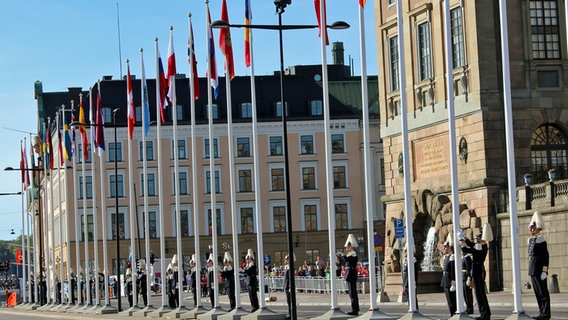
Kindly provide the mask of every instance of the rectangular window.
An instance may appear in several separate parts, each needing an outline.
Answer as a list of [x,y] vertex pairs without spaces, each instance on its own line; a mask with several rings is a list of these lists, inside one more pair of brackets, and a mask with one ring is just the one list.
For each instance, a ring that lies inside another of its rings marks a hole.
[[[219,119],[218,107],[216,104],[212,104],[212,108],[213,118],[214,120]],[[207,105],[205,105],[205,119],[209,120],[209,112],[208,114],[209,106]]]
[[240,157],[250,157],[250,139],[247,137],[239,137],[241,138],[237,138],[237,156]]
[[273,168],[275,169],[271,169],[271,177],[272,191],[284,191],[285,186],[284,175],[284,169],[280,168]]
[[399,63],[398,40],[398,36],[394,36],[388,39],[389,57],[390,81],[391,92],[399,90]]
[[[147,176],[147,180],[148,196],[156,196],[155,181],[155,174],[153,173],[148,173]],[[142,172],[140,175],[140,185],[144,186],[144,175]],[[142,187],[140,191],[140,195],[144,197],[144,188]]]
[[[85,188],[86,186],[86,191],[87,199],[92,199],[92,177],[90,176],[86,176],[85,179],[86,183]],[[81,176],[79,176],[79,199],[83,199],[83,177]]]
[[113,122],[112,115],[113,117],[112,108],[108,108],[106,107],[101,109],[102,111],[103,124],[106,123],[111,123]]
[[283,141],[281,136],[273,136],[269,138],[270,146],[270,155],[272,156],[276,156],[283,155]]
[[122,152],[122,143],[120,142],[115,143],[109,143],[109,147],[108,152],[109,156],[108,161],[111,162],[115,162],[115,158],[117,162],[121,162],[123,161]]
[[[217,235],[222,235],[222,226],[221,211],[222,210],[218,209],[216,211],[216,221]],[[208,225],[209,235],[212,235],[212,226],[211,222],[212,220],[211,209],[208,209],[207,212],[207,221]]]
[[419,80],[421,81],[432,78],[432,70],[431,47],[430,22],[427,22],[422,24],[418,25],[418,54]]
[[[204,154],[206,159],[208,159],[210,155],[210,148],[209,139],[204,139]],[[214,138],[214,158],[219,158],[218,142],[218,138]]]
[[110,176],[109,182],[110,184],[110,197],[124,197],[124,184],[123,175],[118,175],[118,180],[114,174]]
[[561,59],[560,32],[558,5],[557,0],[531,0],[530,5],[531,37],[532,55],[534,59]]
[[[95,239],[94,238],[93,215],[91,214],[87,214],[87,227],[88,241],[92,241]],[[81,241],[85,242],[85,238],[84,227],[85,227],[84,222],[84,216],[85,215],[81,214],[81,230]]]
[[[182,140],[178,140],[177,147],[177,152],[178,152],[177,156],[179,160],[183,160],[187,159],[186,147],[186,143],[185,139],[180,139]],[[174,154],[173,153],[175,149],[174,144],[172,139],[171,144],[171,150],[172,150],[170,158],[172,159],[174,158]]]
[[310,263],[316,261],[317,257],[320,256],[320,250],[318,249],[307,249],[306,252],[306,260],[310,262]]
[[347,204],[343,203],[341,204],[335,204],[335,213],[336,225],[336,229],[348,229],[348,219]]
[[315,167],[303,167],[302,170],[303,190],[316,190],[316,186]]
[[242,234],[247,234],[254,233],[253,209],[252,207],[251,207],[240,208],[241,231]]
[[[281,101],[277,101],[275,105],[276,109],[276,116],[278,117],[282,117],[282,105]],[[286,114],[287,117],[289,114],[288,104],[289,103],[285,102]]]
[[[188,183],[187,172],[178,172],[179,185],[180,191],[180,195],[187,195],[188,193]],[[172,181],[175,181],[175,174],[176,173],[172,172]],[[175,182],[173,185],[173,193],[175,196],[176,192],[175,187]]]
[[465,46],[464,41],[462,13],[462,8],[461,7],[451,10],[450,14],[451,24],[452,49],[453,57],[453,67],[456,68],[460,67],[465,66]]
[[239,170],[239,192],[252,192],[252,181],[251,170]]
[[177,121],[182,121],[184,118],[184,109],[182,105],[177,105],[176,107],[177,117]]
[[[76,158],[78,164],[82,163],[83,159],[83,144],[81,143],[77,143],[76,145],[77,147],[77,151],[74,153],[77,155]],[[85,158],[85,163],[91,163],[92,154],[91,153],[91,145],[90,143],[87,147],[87,152],[88,156],[86,160]]]
[[241,118],[245,119],[250,118],[252,118],[252,103],[242,103],[241,106]]
[[331,135],[332,149],[332,153],[343,153],[345,152],[344,135],[342,134],[333,134]]
[[141,106],[136,106],[135,109],[135,117],[136,123],[141,123],[142,117],[142,110]]
[[316,231],[318,230],[317,225],[317,206],[315,205],[305,205],[304,208],[304,216],[305,230],[308,231]]
[[[211,193],[210,178],[210,172],[209,169],[206,173],[206,194],[210,194]],[[220,186],[219,175],[219,171],[215,171],[215,187],[216,191],[215,191],[217,194],[220,193]]]
[[185,209],[180,209],[180,218],[181,222],[180,223],[181,229],[181,233],[182,237],[188,237],[190,234],[189,225],[190,227],[189,220],[189,210]]
[[[146,160],[149,161],[153,161],[154,159],[153,145],[153,141],[146,141]],[[139,143],[139,160],[142,161],[143,159],[143,144],[141,140]]]
[[323,115],[323,102],[320,100],[312,100],[314,101],[310,101],[310,114],[313,116],[319,116]]
[[347,187],[346,180],[346,167],[344,166],[335,166],[334,165],[333,170],[334,188],[337,189],[345,188]]
[[300,149],[301,154],[314,154],[314,147],[313,136],[311,135],[303,135],[300,137],[301,151]]
[[[125,239],[125,224],[124,213],[120,212],[118,214],[118,219],[119,231],[120,239]],[[117,231],[116,228],[116,212],[115,212],[111,214],[111,229],[112,235],[111,235],[113,240],[116,240]]]
[[286,207],[282,206],[276,206],[272,208],[273,214],[273,224],[274,232],[286,232]]
[[[150,238],[156,238],[158,237],[157,230],[157,225],[156,212],[154,211],[149,211],[149,217],[148,215],[149,223],[149,230]],[[143,211],[142,216],[142,228],[141,232],[142,234],[144,239],[146,238],[145,235],[145,229],[146,231],[145,222],[145,216]]]

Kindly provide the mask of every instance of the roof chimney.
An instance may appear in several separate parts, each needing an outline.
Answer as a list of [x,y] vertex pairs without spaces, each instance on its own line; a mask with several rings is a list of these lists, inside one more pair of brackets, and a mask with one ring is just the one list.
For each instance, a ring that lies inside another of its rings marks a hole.
[[336,65],[344,65],[344,53],[343,42],[334,42],[333,41],[332,46],[333,64]]

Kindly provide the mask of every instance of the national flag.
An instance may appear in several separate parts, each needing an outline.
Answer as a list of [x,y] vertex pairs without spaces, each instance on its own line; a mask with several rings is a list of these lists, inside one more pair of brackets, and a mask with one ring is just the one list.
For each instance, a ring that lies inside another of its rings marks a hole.
[[79,114],[79,123],[82,125],[78,128],[81,134],[82,140],[82,149],[83,157],[85,161],[89,159],[88,148],[88,139],[86,129],[85,127],[86,123],[85,115],[84,111],[82,95],[80,95]]
[[143,56],[141,50],[141,70],[142,76],[141,80],[142,102],[142,109],[144,114],[143,117],[144,132],[146,136],[148,136],[150,132],[150,114],[148,96],[147,86],[145,72]]
[[172,104],[175,99],[175,77],[177,72],[176,67],[175,54],[173,44],[173,29],[170,29],[170,36],[168,50],[167,67],[168,65],[167,73],[166,75],[169,87],[167,97]]
[[[76,137],[75,126],[72,126],[71,129],[71,149],[73,154],[74,154],[76,146]],[[71,123],[73,123],[76,121],[75,117],[75,113],[74,104],[72,100],[71,107]],[[80,100],[82,96],[82,94],[81,93],[80,96]]]
[[59,127],[59,121],[60,123],[59,115],[56,123],[57,127],[58,142],[58,146],[59,156],[61,166],[64,166],[64,158],[63,147],[64,141],[63,143],[61,131]]
[[[246,67],[250,67],[251,63],[250,41],[251,41],[250,37],[252,32],[250,28],[245,27],[244,30],[244,45],[245,59],[245,63]],[[250,24],[252,20],[252,13],[249,0],[245,0],[245,17],[244,22],[245,26],[251,25]]]
[[193,79],[194,100],[198,100],[200,92],[199,79],[197,69],[197,63],[195,55],[194,37],[193,32],[192,24],[190,19],[189,26],[188,51],[188,61],[190,65],[191,71]]
[[132,140],[133,136],[134,127],[136,119],[135,118],[134,100],[133,98],[132,83],[129,64],[129,63],[128,59],[126,63],[127,65],[127,119],[128,125],[129,139]]
[[359,3],[362,8],[364,8],[365,4],[366,4],[366,0],[359,0]]
[[32,188],[36,188],[35,170],[34,172],[33,170],[35,167],[35,163],[34,148],[33,143],[34,142],[30,141],[30,152],[31,160],[32,176],[33,180],[32,181],[33,185]]
[[322,29],[325,34],[325,41],[326,45],[329,45],[329,39],[327,33],[327,27],[324,25],[322,28],[321,18],[322,18],[320,13],[321,9],[320,5],[320,1],[323,1],[323,5],[324,17],[325,19],[326,11],[326,5],[325,0],[314,0],[314,5],[316,13],[318,23],[319,31],[318,36],[321,37],[322,35]]
[[50,122],[49,122],[47,127],[45,131],[45,133],[47,144],[48,164],[50,170],[52,170],[54,169],[53,158],[53,152],[51,135]]
[[210,85],[213,87],[215,100],[218,96],[218,81],[216,69],[215,56],[215,50],[214,45],[213,32],[211,26],[211,20],[209,8],[207,6],[207,28],[208,32],[209,50],[208,54],[209,58],[208,60],[210,76],[211,81]]
[[[230,28],[221,28],[219,35],[219,45],[221,50],[225,56],[225,72],[227,76],[231,79],[233,79],[235,75],[234,72],[234,64],[232,46],[232,42],[230,32]],[[227,9],[226,0],[223,0],[222,5],[221,20],[229,24],[228,10]]]
[[166,122],[164,111],[167,105],[166,102],[166,93],[167,81],[165,77],[162,61],[158,48],[157,40],[156,42],[157,64],[158,65],[157,72],[156,84],[158,88],[159,95],[160,113],[162,123]]
[[20,165],[21,177],[22,187],[25,192],[27,188],[27,183],[26,179],[29,181],[29,177],[26,178],[26,173],[27,173],[25,166],[25,155],[23,147],[21,145],[21,156]]
[[97,92],[96,107],[95,126],[95,144],[100,158],[105,150],[104,127],[104,121],[102,113],[101,95],[101,91],[100,80],[97,84],[98,87]]
[[64,124],[63,134],[64,138],[64,155],[66,160],[71,161],[73,156],[73,149],[69,126],[68,124]]

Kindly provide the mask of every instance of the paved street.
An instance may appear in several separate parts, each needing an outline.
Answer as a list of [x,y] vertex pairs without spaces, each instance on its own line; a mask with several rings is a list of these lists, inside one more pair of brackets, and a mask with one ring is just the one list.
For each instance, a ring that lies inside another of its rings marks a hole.
[[[1,308],[0,313],[0,319],[4,320],[15,319],[33,320],[40,319],[115,319],[119,318],[138,319],[148,319],[143,317],[131,317],[123,315],[98,315],[37,311],[15,310],[11,308]],[[299,319],[307,319],[319,316],[330,310],[331,302],[331,296],[324,294],[297,293],[298,311]],[[446,319],[450,317],[443,293],[419,294],[419,310],[421,314],[434,319]],[[505,292],[495,292],[488,295],[492,313],[492,319],[505,319],[513,314],[513,295]],[[552,319],[568,319],[568,293],[551,294]],[[394,318],[398,318],[408,313],[408,308],[406,303],[395,302],[397,297],[389,297],[394,302],[384,302],[379,305],[380,311]],[[265,303],[268,309],[278,313],[288,313],[284,294],[280,292],[265,295],[276,297],[276,301]],[[526,293],[522,295],[523,308],[527,315],[534,316],[538,315],[536,302],[532,293]],[[350,311],[348,295],[342,294],[338,296],[338,305],[342,311]],[[369,306],[369,295],[360,295],[361,310],[367,310]],[[241,297],[242,306],[244,310],[250,310],[248,296],[245,292]],[[227,296],[221,295],[220,299],[221,307],[226,310],[228,306]],[[154,296],[150,299],[153,305],[160,305],[161,296]],[[202,303],[205,308],[210,309],[210,302],[208,298],[203,298]],[[193,308],[193,302],[186,298],[186,307]],[[123,300],[121,305],[128,307],[127,301]],[[112,305],[116,307],[116,300],[112,300]],[[164,318],[168,318],[167,314]]]

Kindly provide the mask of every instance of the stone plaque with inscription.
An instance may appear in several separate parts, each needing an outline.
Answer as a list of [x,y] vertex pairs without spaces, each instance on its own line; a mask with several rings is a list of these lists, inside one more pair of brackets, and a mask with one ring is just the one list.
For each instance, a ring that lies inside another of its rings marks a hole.
[[415,168],[414,169],[416,180],[437,176],[450,174],[449,151],[449,143],[447,135],[439,135],[435,136],[426,138],[428,139],[417,140],[413,142],[413,151]]

